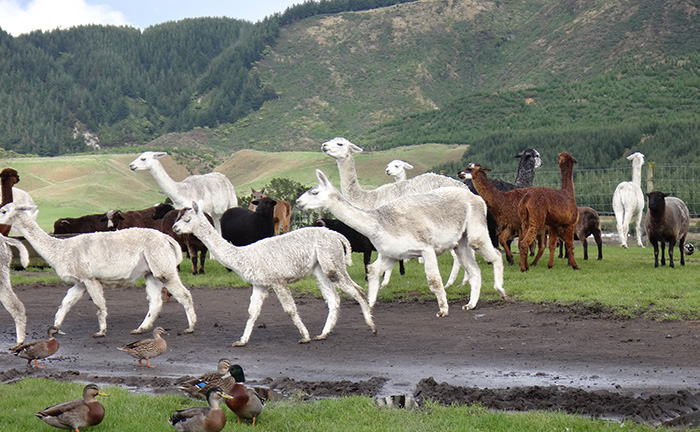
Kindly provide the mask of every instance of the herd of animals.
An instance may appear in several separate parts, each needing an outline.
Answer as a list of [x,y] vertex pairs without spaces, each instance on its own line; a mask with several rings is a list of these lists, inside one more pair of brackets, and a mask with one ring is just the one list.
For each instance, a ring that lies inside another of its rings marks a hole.
[[[160,162],[165,152],[144,152],[130,164],[131,171],[148,170],[173,205],[161,204],[141,211],[116,211],[56,220],[52,236],[36,224],[37,209],[29,195],[13,186],[20,180],[17,172],[9,167],[0,173],[2,200],[0,214],[0,299],[15,321],[17,343],[10,350],[39,368],[37,361],[56,352],[59,345],[55,337],[72,306],[87,292],[98,310],[99,331],[92,337],[104,337],[107,330],[107,310],[103,287],[128,284],[144,276],[149,309],[142,323],[130,333],[138,335],[153,327],[164,303],[161,291],[173,296],[185,309],[188,325],[183,333],[193,333],[196,321],[191,292],[180,281],[178,270],[185,250],[191,258],[193,274],[203,273],[206,253],[252,285],[248,318],[242,335],[232,346],[244,346],[248,342],[265,298],[273,291],[301,334],[300,344],[310,342],[311,335],[299,316],[288,284],[312,275],[329,309],[325,325],[314,340],[326,339],[336,325],[340,304],[338,288],[357,300],[370,331],[377,333],[372,314],[379,290],[388,283],[394,266],[414,257],[422,260],[429,288],[437,298],[439,316],[449,315],[445,287],[455,282],[460,269],[465,269],[463,284],[470,283],[470,300],[462,309],[474,309],[480,296],[481,273],[476,254],[490,264],[494,275],[494,288],[504,300],[502,247],[509,265],[514,263],[510,242],[517,236],[521,271],[538,262],[548,241],[550,253],[548,267],[552,268],[555,249],[560,242],[571,268],[578,269],[573,253],[575,237],[583,243],[584,259],[588,259],[586,237],[593,235],[598,247],[598,259],[603,259],[599,215],[591,207],[576,207],[572,171],[577,161],[568,151],[558,154],[561,189],[531,185],[542,162],[538,151],[528,148],[515,156],[520,161],[514,184],[488,177],[489,168],[472,162],[457,174],[462,181],[430,172],[408,179],[405,171],[414,168],[404,161],[390,161],[385,172],[396,180],[369,191],[359,184],[353,154],[363,150],[343,137],[322,143],[321,151],[336,161],[340,174],[340,190],[335,188],[321,170],[315,170],[319,183],[295,200],[298,209],[328,211],[338,219],[322,219],[314,226],[290,230],[291,205],[286,201],[274,200],[255,189],[250,209],[239,208],[233,184],[221,173],[192,175],[179,182],[171,179]],[[65,295],[45,340],[26,343],[26,315],[23,305],[11,289],[9,277],[11,246],[19,249],[22,265],[27,266],[28,252],[20,241],[6,236],[11,228],[20,233],[63,280],[74,284]],[[170,421],[177,430],[221,430],[226,421],[218,405],[221,398],[238,407],[239,418],[255,419],[263,408],[256,396],[245,389],[242,368],[223,359],[217,372],[182,385],[185,390],[208,400],[209,406],[176,412]],[[669,266],[674,267],[673,250],[678,242],[681,266],[689,249],[685,244],[690,212],[681,200],[657,191],[647,193],[649,204],[644,225],[658,265],[658,250],[661,245],[661,265],[665,265],[665,243],[669,245]],[[645,201],[641,188],[642,153],[629,155],[633,165],[632,181],[619,183],[612,197],[621,247],[626,248],[629,226],[634,217],[637,243],[643,247],[640,228]],[[36,414],[52,426],[71,429],[98,424],[105,412],[94,396],[104,394],[93,384],[85,387],[82,400],[62,403]],[[152,337],[118,348],[152,367],[149,360],[167,351],[163,328],[157,327]],[[347,274],[351,251],[363,252],[368,288],[367,293]],[[455,261],[446,284],[442,282],[436,257],[450,250]],[[527,260],[536,243],[538,252],[530,265]],[[377,250],[378,258],[370,264],[371,251]],[[274,264],[267,266],[255,265],[263,261]]]

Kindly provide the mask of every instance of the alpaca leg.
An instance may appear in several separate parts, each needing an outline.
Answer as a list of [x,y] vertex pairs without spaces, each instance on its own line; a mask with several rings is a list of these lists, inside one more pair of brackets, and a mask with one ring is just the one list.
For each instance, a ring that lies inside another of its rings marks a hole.
[[575,270],[578,270],[579,268],[576,263],[574,257],[574,227],[570,226],[564,233],[564,238],[566,249],[568,261],[569,265]]
[[[176,273],[175,274],[170,278],[163,278],[160,280],[156,279],[159,283],[164,286],[171,294],[183,307],[186,313],[188,324],[188,328],[183,331],[183,333],[190,333],[194,332],[194,328],[197,320],[196,314],[194,310],[193,299],[190,291],[183,285]],[[158,308],[160,311],[161,302]]]
[[[673,255],[673,251],[675,247],[676,241],[676,240],[672,238],[669,242],[668,248],[669,266],[670,268],[674,268]],[[681,255],[682,257],[682,252]]]
[[130,332],[132,334],[140,334],[152,327],[162,308],[163,303],[161,293],[164,284],[152,275],[149,274],[145,276],[145,286],[146,294],[149,305],[148,311],[144,319],[137,329],[135,329]]
[[[106,320],[108,314],[107,312],[106,301],[104,297],[104,289],[101,283],[96,280],[85,280],[84,284],[87,291],[98,310],[97,315],[99,327],[99,332],[92,335],[95,338],[105,336],[107,327]],[[158,294],[160,294],[159,290]]]
[[446,295],[439,272],[437,257],[434,251],[430,249],[423,251],[422,255],[424,262],[424,268],[429,288],[436,296],[438,302],[439,310],[436,316],[441,317],[447,316],[449,307],[447,302]]
[[[553,265],[553,259],[556,252],[557,243],[558,241],[558,237],[554,229],[549,229],[549,255],[548,268],[552,269]],[[568,249],[567,251],[567,257],[568,255]],[[566,246],[568,247],[568,243]]]
[[204,267],[207,251],[206,249],[202,251],[199,251],[199,274],[205,274],[205,267]]
[[187,250],[191,260],[192,266],[192,273],[193,275],[197,275],[197,262],[198,254],[197,252],[192,245],[187,245]]
[[665,257],[665,246],[666,246],[665,242],[661,241],[660,243],[661,253],[661,266],[665,266],[666,262]]
[[465,275],[469,275],[470,293],[470,297],[468,303],[462,306],[462,310],[470,310],[475,308],[479,300],[481,288],[481,272],[477,262],[474,249],[468,246],[467,242],[462,239],[455,250],[461,266],[465,269]]
[[65,317],[74,304],[82,297],[86,290],[83,282],[78,282],[72,287],[68,290],[59,308],[56,313],[54,321],[54,325],[59,329],[61,325],[65,318]]
[[6,275],[6,279],[0,289],[0,302],[12,317],[14,321],[16,329],[16,343],[15,347],[19,346],[24,343],[26,336],[26,311],[24,306],[12,289],[10,283],[9,275]]
[[369,307],[373,308],[376,302],[379,289],[380,289],[379,278],[383,274],[388,270],[392,269],[396,262],[397,261],[390,258],[386,258],[379,253],[377,259],[368,268],[368,297]]
[[313,340],[325,340],[336,324],[340,307],[340,298],[332,283],[319,266],[313,272],[315,280],[328,307],[328,313],[326,321],[322,331],[319,335],[315,336]]
[[502,230],[499,236],[499,243],[503,248],[505,252],[507,261],[509,265],[514,265],[514,259],[512,253],[510,249],[510,245],[508,242],[509,239],[512,238],[515,234],[511,228],[506,228]]
[[615,212],[616,222],[620,245],[623,248],[628,248],[627,243],[627,229],[625,228],[629,226],[628,223],[626,227],[624,222],[625,216],[624,212],[622,213]]
[[602,260],[603,259],[602,250],[602,246],[603,244],[600,230],[596,230],[593,234],[598,250],[598,260]]
[[[480,245],[475,246],[474,242],[470,240],[469,243],[470,249],[478,251],[481,256],[493,267],[494,279],[494,289],[498,292],[502,299],[507,299],[508,297],[506,292],[503,287],[504,275],[504,268],[502,255],[497,249],[491,246],[488,242],[482,241]],[[472,260],[476,265],[476,259]]]
[[655,268],[659,267],[659,247],[658,243],[656,239],[649,239],[653,247],[654,251],[654,266]]
[[346,273],[336,285],[344,292],[352,296],[359,304],[361,308],[365,321],[375,335],[377,332],[369,305],[365,296],[360,286],[357,285]]
[[277,286],[274,286],[273,288],[285,312],[288,314],[299,331],[302,337],[299,341],[299,343],[306,343],[310,342],[309,332],[299,316],[292,294],[288,287],[284,285]]
[[232,346],[237,347],[245,346],[249,340],[255,323],[260,314],[263,302],[269,294],[266,288],[253,285],[248,311],[249,314],[243,334],[240,339],[232,344]]
[[537,243],[537,253],[534,259],[530,265],[532,266],[536,266],[538,262],[543,255],[545,249],[545,245],[547,241],[547,234],[548,228],[545,226],[538,232],[536,237]]
[[642,241],[642,226],[643,208],[643,204],[642,207],[638,209],[638,211],[636,217],[636,222],[635,233],[638,246],[642,247],[643,248],[645,247]]
[[461,267],[458,259],[454,250],[451,250],[450,252],[453,258],[453,262],[450,274],[447,281],[444,285],[444,288],[450,287],[456,280],[459,274]]
[[588,260],[588,246],[586,238],[581,239],[581,240],[584,256],[584,260]]

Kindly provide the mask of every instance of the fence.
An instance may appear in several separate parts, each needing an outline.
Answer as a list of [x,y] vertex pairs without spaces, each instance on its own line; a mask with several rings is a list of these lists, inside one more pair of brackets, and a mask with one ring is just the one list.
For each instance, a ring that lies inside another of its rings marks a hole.
[[[689,209],[692,217],[700,217],[700,165],[679,166],[648,163],[642,167],[642,189],[645,193],[652,190],[658,190],[680,198],[685,202]],[[594,208],[602,215],[613,215],[612,202],[612,196],[617,185],[623,181],[631,181],[632,167],[623,168],[591,169],[574,167],[574,186],[577,204]],[[560,170],[538,170],[535,177],[535,185],[559,188],[561,184]],[[512,172],[504,173],[492,172],[488,177],[508,180],[513,176]]]

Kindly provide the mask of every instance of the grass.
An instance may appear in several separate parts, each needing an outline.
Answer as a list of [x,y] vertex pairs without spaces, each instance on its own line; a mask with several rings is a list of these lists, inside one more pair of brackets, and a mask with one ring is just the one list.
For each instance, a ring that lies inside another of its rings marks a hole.
[[[420,409],[410,410],[378,408],[370,397],[347,397],[343,398],[302,402],[292,399],[268,403],[254,430],[262,432],[269,431],[388,431],[518,431],[522,432],[549,431],[661,431],[670,429],[648,427],[633,423],[619,423],[583,418],[556,412],[534,412],[519,414],[488,411],[480,406],[443,406],[430,402]],[[108,431],[132,432],[173,430],[167,421],[174,410],[203,405],[202,401],[194,401],[184,396],[174,395],[153,396],[144,394],[135,394],[115,385],[102,388],[109,396],[98,398],[106,409],[105,419],[100,425],[86,429],[93,432]],[[3,401],[3,408],[0,412],[0,424],[6,432],[25,431],[47,432],[57,430],[40,421],[33,413],[60,402],[80,398],[84,384],[75,382],[60,382],[37,378],[28,378],[12,384],[0,384],[0,396]],[[226,430],[249,430],[250,424],[237,424],[235,415],[224,406],[227,417]]]

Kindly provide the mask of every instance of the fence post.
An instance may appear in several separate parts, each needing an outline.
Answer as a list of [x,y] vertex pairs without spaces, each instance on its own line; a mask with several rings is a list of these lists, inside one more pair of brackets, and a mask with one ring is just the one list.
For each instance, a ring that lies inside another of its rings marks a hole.
[[647,192],[650,192],[654,190],[655,168],[655,162],[649,162],[648,164],[647,187]]

